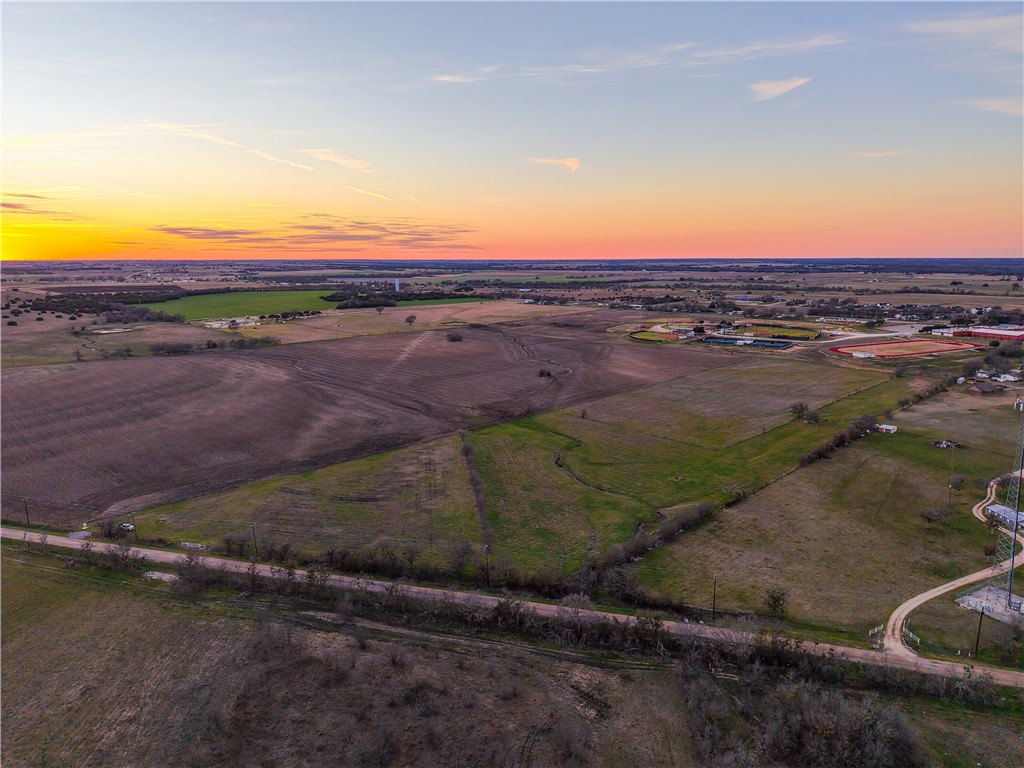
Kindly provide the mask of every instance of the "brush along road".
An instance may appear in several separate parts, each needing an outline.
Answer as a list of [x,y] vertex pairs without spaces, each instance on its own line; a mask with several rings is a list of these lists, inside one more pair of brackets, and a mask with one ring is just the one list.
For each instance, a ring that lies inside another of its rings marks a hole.
[[[833,655],[855,662],[901,669],[954,678],[962,677],[967,664],[921,659],[911,654],[891,653],[819,643],[803,644],[804,652],[821,656]],[[707,625],[666,621],[663,626],[668,631],[681,636],[696,636],[723,643],[748,644],[759,639],[755,633],[719,628]],[[503,598],[481,594],[401,584],[405,593],[414,598],[433,601],[454,600],[487,608],[497,606]],[[336,575],[330,575],[327,584],[343,589],[363,589],[383,593],[395,583]],[[975,673],[988,672],[995,684],[1024,688],[1024,671],[1009,670],[975,664],[970,666]],[[183,557],[179,553],[143,548],[134,548],[132,553],[154,563],[173,564]],[[239,573],[247,573],[249,563],[214,557],[208,557],[204,559],[206,566],[220,568]],[[634,623],[637,617],[596,610],[579,611],[580,617]],[[0,537],[39,543],[41,534],[9,528],[0,528]],[[54,535],[46,535],[47,545],[72,549],[82,549],[82,541]],[[559,605],[525,601],[526,606],[541,616],[553,617],[558,615]],[[256,565],[259,576],[275,579],[278,570],[268,565]],[[96,543],[95,552],[114,553],[115,545]],[[295,578],[303,579],[306,572],[296,569]]]

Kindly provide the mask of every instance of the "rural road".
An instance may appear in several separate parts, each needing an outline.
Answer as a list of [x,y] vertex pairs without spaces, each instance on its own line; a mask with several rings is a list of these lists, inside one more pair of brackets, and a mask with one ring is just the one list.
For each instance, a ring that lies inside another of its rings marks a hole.
[[[917,659],[917,655],[906,643],[903,636],[903,628],[908,615],[918,607],[938,596],[987,579],[993,574],[992,567],[959,578],[915,596],[898,606],[889,619],[886,626],[883,647],[893,657]],[[984,512],[985,508],[995,500],[998,481],[997,477],[989,483],[985,498],[973,507],[972,512],[974,516],[983,522],[987,522]],[[998,573],[1005,573],[1009,567],[1009,559],[997,565]],[[1017,541],[1024,546],[1024,535],[1017,535]],[[1024,561],[1024,557],[1018,557],[1016,564],[1018,568]]]
[[[1024,688],[1024,671],[1007,670],[978,664],[969,665],[943,661],[921,659],[912,653],[878,651],[819,643],[805,643],[802,648],[805,652],[820,656],[835,656],[856,662],[956,678],[962,677],[967,666],[971,666],[975,672],[988,672],[996,684]],[[759,639],[755,633],[684,622],[666,621],[664,625],[666,630],[680,636],[697,636],[724,643],[749,644]],[[481,594],[402,584],[401,588],[410,596],[429,601],[454,600],[487,608],[497,605],[503,598]],[[328,578],[329,585],[345,589],[359,588],[382,593],[392,587],[394,582],[372,580],[331,574]],[[132,553],[154,563],[173,564],[184,556],[179,553],[136,547]],[[249,563],[214,557],[204,557],[205,565],[245,574]],[[635,616],[592,610],[579,611],[582,617],[631,623],[637,621]],[[0,531],[0,537],[38,543],[41,534],[3,527]],[[47,545],[72,549],[81,549],[83,541],[55,535],[46,535]],[[524,601],[525,605],[541,616],[552,617],[559,613],[559,605]],[[257,571],[262,577],[275,578],[277,570],[268,565],[257,564]],[[96,542],[94,546],[96,552],[112,552],[116,546]],[[297,569],[296,578],[304,578],[305,572]]]

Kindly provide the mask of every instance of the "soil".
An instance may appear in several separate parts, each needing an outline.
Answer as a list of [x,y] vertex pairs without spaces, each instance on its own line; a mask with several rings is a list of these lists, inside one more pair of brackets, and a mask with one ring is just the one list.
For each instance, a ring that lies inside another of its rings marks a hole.
[[[443,331],[411,332],[174,358],[146,358],[95,364],[6,369],[3,376],[4,458],[3,515],[20,517],[27,497],[33,522],[77,523],[104,513],[125,512],[190,497],[282,473],[314,468],[479,426],[640,387],[731,362],[731,356],[693,348],[647,348],[603,331],[623,317],[618,313],[589,313],[463,330],[463,342],[449,343]],[[552,378],[538,376],[540,369],[552,370]]]

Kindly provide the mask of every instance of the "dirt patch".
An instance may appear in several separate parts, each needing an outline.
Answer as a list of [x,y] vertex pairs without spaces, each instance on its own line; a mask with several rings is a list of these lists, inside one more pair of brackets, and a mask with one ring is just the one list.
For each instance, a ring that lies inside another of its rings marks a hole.
[[[442,332],[407,333],[217,354],[41,368],[7,369],[2,384],[5,440],[3,510],[20,514],[22,496],[54,522],[80,522],[115,505],[124,510],[190,497],[272,475],[316,467],[481,425],[624,391],[720,365],[731,358],[703,350],[646,348],[578,325],[605,326],[608,320],[591,317],[575,326],[538,322],[494,330],[466,328],[463,343],[450,344]],[[537,376],[541,368],[553,371],[550,378]]]
[[939,354],[965,351],[978,348],[979,344],[939,340],[910,339],[912,340],[856,344],[829,347],[829,351],[843,354],[852,355],[856,353],[863,353],[884,359],[916,356],[928,354]]

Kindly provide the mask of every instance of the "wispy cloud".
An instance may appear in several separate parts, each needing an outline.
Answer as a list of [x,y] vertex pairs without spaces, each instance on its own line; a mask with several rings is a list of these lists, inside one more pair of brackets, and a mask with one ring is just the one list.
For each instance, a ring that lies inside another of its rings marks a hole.
[[573,174],[577,170],[580,164],[579,158],[569,157],[571,158],[545,158],[534,157],[529,158],[530,162],[538,164],[563,166],[568,168]]
[[380,193],[353,186],[346,185],[347,189],[361,195],[382,200],[396,204],[402,204],[397,200]]
[[659,47],[652,50],[632,53],[594,52],[577,57],[577,61],[565,64],[522,67],[519,71],[519,76],[540,80],[563,80],[570,77],[606,74],[634,70],[657,69],[680,63],[678,54],[693,47],[691,43],[678,43]]
[[[694,43],[678,43],[659,46],[646,51],[622,52],[598,51],[577,56],[575,61],[559,64],[521,67],[519,76],[547,82],[565,82],[582,77],[641,70],[679,70],[684,67],[706,66],[735,61],[746,61],[811,51],[843,44],[848,41],[836,34],[821,34],[797,39],[755,42],[742,45],[704,50]],[[457,75],[450,82],[464,82]]]
[[960,17],[909,22],[904,26],[908,31],[950,39],[955,39],[979,45],[987,49],[1011,52],[1024,52],[1024,36],[1021,31],[1024,26],[1024,14],[1014,15],[982,16],[976,15]]
[[33,204],[12,202],[1,202],[0,207],[4,214],[43,215],[59,221],[70,221],[78,219],[79,217],[69,213],[43,209],[37,207]]
[[729,61],[750,60],[816,50],[822,48],[840,45],[847,41],[836,34],[823,34],[800,39],[777,41],[764,41],[728,48],[721,48],[705,51],[694,51],[690,57],[690,64],[700,64],[717,63]]
[[610,200],[609,202],[619,202],[632,199],[642,198],[651,195],[663,193],[669,191],[668,187],[647,192],[638,193],[624,196]]
[[195,240],[224,240],[254,242],[262,241],[265,239],[263,230],[254,230],[219,228],[191,227],[157,226],[151,229],[164,233]]
[[914,148],[902,148],[904,149],[873,151],[853,151],[846,153],[853,157],[869,159],[888,158],[916,151]]
[[969,100],[964,103],[977,109],[998,112],[1016,116],[1020,116],[1024,117],[1024,99],[1017,97],[1010,97],[1008,98],[990,98]]
[[336,164],[349,169],[370,173],[375,173],[378,171],[372,170],[370,162],[348,156],[331,149],[300,149],[299,153],[318,160]]
[[246,24],[243,27],[246,32],[263,35],[268,35],[284,33],[293,31],[297,28],[295,24],[289,22],[279,21],[254,21]]
[[457,74],[441,74],[430,77],[430,81],[445,84],[462,84],[478,82],[488,80],[496,72],[498,68],[494,66],[489,66]]
[[249,154],[265,160],[286,165],[310,172],[316,171],[310,166],[297,163],[261,150],[251,148],[229,139],[199,129],[217,126],[182,124],[175,124],[155,122],[147,122],[141,124],[144,128],[177,134],[196,140],[239,149]]
[[222,247],[243,247],[247,249],[278,249],[311,250],[335,249],[346,244],[375,244],[401,249],[424,250],[452,250],[477,249],[473,246],[459,241],[475,230],[459,224],[429,223],[406,218],[364,219],[350,219],[322,213],[311,213],[283,226],[280,230],[157,225],[151,229],[163,234]]
[[7,137],[3,139],[4,146],[15,148],[49,148],[57,146],[92,146],[115,143],[109,140],[127,133],[130,129],[118,127],[114,128],[95,130],[50,132]]
[[763,101],[773,99],[783,95],[810,82],[810,77],[796,77],[787,80],[777,81],[767,81],[751,84],[749,87],[755,101]]

